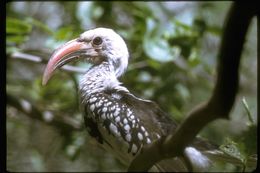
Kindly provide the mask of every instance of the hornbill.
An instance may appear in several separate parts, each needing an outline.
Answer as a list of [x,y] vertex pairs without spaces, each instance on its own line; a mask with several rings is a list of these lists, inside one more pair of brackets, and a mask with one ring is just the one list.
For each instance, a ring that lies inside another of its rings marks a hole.
[[[111,29],[105,28],[96,28],[83,33],[77,38],[68,42],[57,49],[52,55],[45,70],[42,83],[46,85],[56,69],[73,60],[78,59],[84,59],[92,65],[83,76],[80,81],[79,87],[81,102],[81,107],[83,111],[85,125],[90,135],[96,139],[105,149],[113,152],[122,162],[128,166],[135,157],[141,150],[143,146],[147,145],[162,137],[166,136],[173,131],[177,126],[176,122],[160,109],[158,105],[151,101],[141,99],[130,93],[128,89],[121,84],[118,79],[125,72],[128,65],[128,61],[129,55],[127,47],[123,39]],[[184,149],[183,157],[178,157],[161,161],[152,167],[149,171],[174,171],[178,172],[189,171],[206,171],[210,165],[211,161],[203,152],[217,149],[217,146],[196,137],[193,143]],[[189,164],[186,164],[188,159]]]

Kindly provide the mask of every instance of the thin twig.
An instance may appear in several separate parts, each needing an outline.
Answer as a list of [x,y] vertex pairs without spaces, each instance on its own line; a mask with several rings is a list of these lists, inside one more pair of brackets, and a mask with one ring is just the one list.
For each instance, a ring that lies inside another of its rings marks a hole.
[[254,124],[254,119],[253,121],[252,115],[249,109],[249,107],[245,98],[246,97],[243,97],[242,102],[245,109],[247,113],[250,123],[250,124]]
[[41,58],[38,56],[33,55],[20,52],[14,52],[11,56],[12,58],[16,59],[20,59],[36,62],[42,62],[42,58]]

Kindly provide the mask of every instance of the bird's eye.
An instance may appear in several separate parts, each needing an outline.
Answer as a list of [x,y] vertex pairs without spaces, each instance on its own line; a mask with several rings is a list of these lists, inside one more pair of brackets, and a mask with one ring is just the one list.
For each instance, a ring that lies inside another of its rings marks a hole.
[[98,45],[102,44],[103,41],[102,40],[100,37],[95,37],[93,40],[93,44]]

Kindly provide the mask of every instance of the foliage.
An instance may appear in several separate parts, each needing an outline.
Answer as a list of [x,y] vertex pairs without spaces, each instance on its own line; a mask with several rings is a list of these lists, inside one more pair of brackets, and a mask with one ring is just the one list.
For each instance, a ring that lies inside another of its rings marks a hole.
[[[216,56],[225,16],[229,6],[229,2],[210,3],[176,2],[64,2],[12,2],[7,4],[6,32],[7,70],[7,93],[11,93],[20,99],[25,99],[35,104],[43,111],[52,111],[56,114],[63,115],[69,115],[74,120],[83,121],[78,108],[77,85],[79,74],[63,73],[56,73],[54,77],[46,87],[41,86],[42,71],[45,65],[13,59],[12,55],[17,52],[36,52],[35,56],[40,54],[46,62],[51,52],[58,46],[71,39],[75,38],[86,29],[97,27],[108,27],[112,28],[122,35],[126,41],[131,55],[127,73],[120,79],[128,89],[136,95],[157,102],[163,110],[171,115],[180,122],[191,108],[208,98],[212,89],[215,77]],[[7,169],[13,171],[62,171],[66,170],[79,171],[102,171],[107,170],[114,171],[125,169],[109,153],[103,154],[103,151],[93,144],[86,132],[67,132],[27,118],[7,105]],[[239,145],[237,153],[243,152],[241,157],[246,158],[256,152],[256,125],[252,123],[246,127],[244,112],[241,106],[235,106],[234,121],[229,124],[235,127],[236,119],[240,119],[240,124],[244,124],[244,129],[234,133],[222,124],[211,124],[200,134],[222,145],[228,133],[233,148],[233,139]],[[251,116],[256,117],[256,87],[252,89],[248,84],[255,83],[256,76],[255,69],[242,64],[243,74],[242,72],[241,94],[248,99],[248,104],[253,108],[247,108],[247,113],[251,111]],[[246,47],[248,62],[256,62],[255,53],[254,28],[248,36],[248,40],[254,40]],[[22,149],[32,158],[26,163],[29,167],[19,167],[24,158],[20,157],[15,161],[17,155],[23,154]],[[218,170],[232,171],[238,169],[234,167],[228,168],[223,164],[218,166]],[[50,164],[57,153],[59,164]],[[78,66],[85,67],[84,63],[78,62]],[[50,139],[57,140],[59,144],[50,141]],[[13,140],[24,142],[15,144]],[[48,158],[48,153],[56,153]],[[25,138],[32,143],[23,141]],[[39,144],[45,140],[45,145]],[[250,79],[246,76],[255,76]]]

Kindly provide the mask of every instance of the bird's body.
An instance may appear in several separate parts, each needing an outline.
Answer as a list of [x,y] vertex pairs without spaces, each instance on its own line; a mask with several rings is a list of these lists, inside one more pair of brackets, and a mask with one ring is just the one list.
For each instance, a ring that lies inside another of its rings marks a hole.
[[[85,124],[91,136],[97,139],[97,141],[106,147],[107,149],[112,150],[121,158],[124,163],[129,163],[140,150],[142,146],[148,144],[164,135],[163,126],[160,126],[160,121],[147,114],[155,106],[152,102],[139,99],[132,95],[125,87],[121,86],[117,79],[114,77],[113,70],[106,61],[98,66],[95,66],[85,74],[80,83],[81,98],[84,111]],[[152,125],[153,130],[147,125]],[[136,115],[142,114],[141,118]],[[99,86],[104,86],[104,88],[99,88]],[[145,108],[145,111],[139,112]],[[95,68],[99,68],[98,72]],[[138,113],[139,106],[141,108]]]
[[[128,166],[144,145],[147,145],[170,133],[176,128],[177,124],[152,101],[140,99],[129,92],[128,89],[121,84],[118,79],[126,70],[128,63],[128,50],[122,38],[111,29],[102,28],[92,29],[81,34],[79,38],[71,41],[55,51],[49,62],[44,74],[43,84],[46,84],[55,69],[61,66],[75,58],[84,58],[93,65],[83,76],[80,81],[80,87],[81,106],[84,116],[85,124],[90,135],[96,139],[104,148],[111,151],[124,163]],[[196,149],[196,141],[185,149],[184,153],[190,161],[192,165],[192,170],[204,170],[208,167],[210,162],[208,158],[202,154],[199,150],[208,150],[207,143],[197,139],[197,143],[205,144],[205,147],[200,147],[200,149]],[[173,159],[160,162],[155,166],[153,170],[164,171],[187,171],[189,170],[181,158],[173,158]]]

